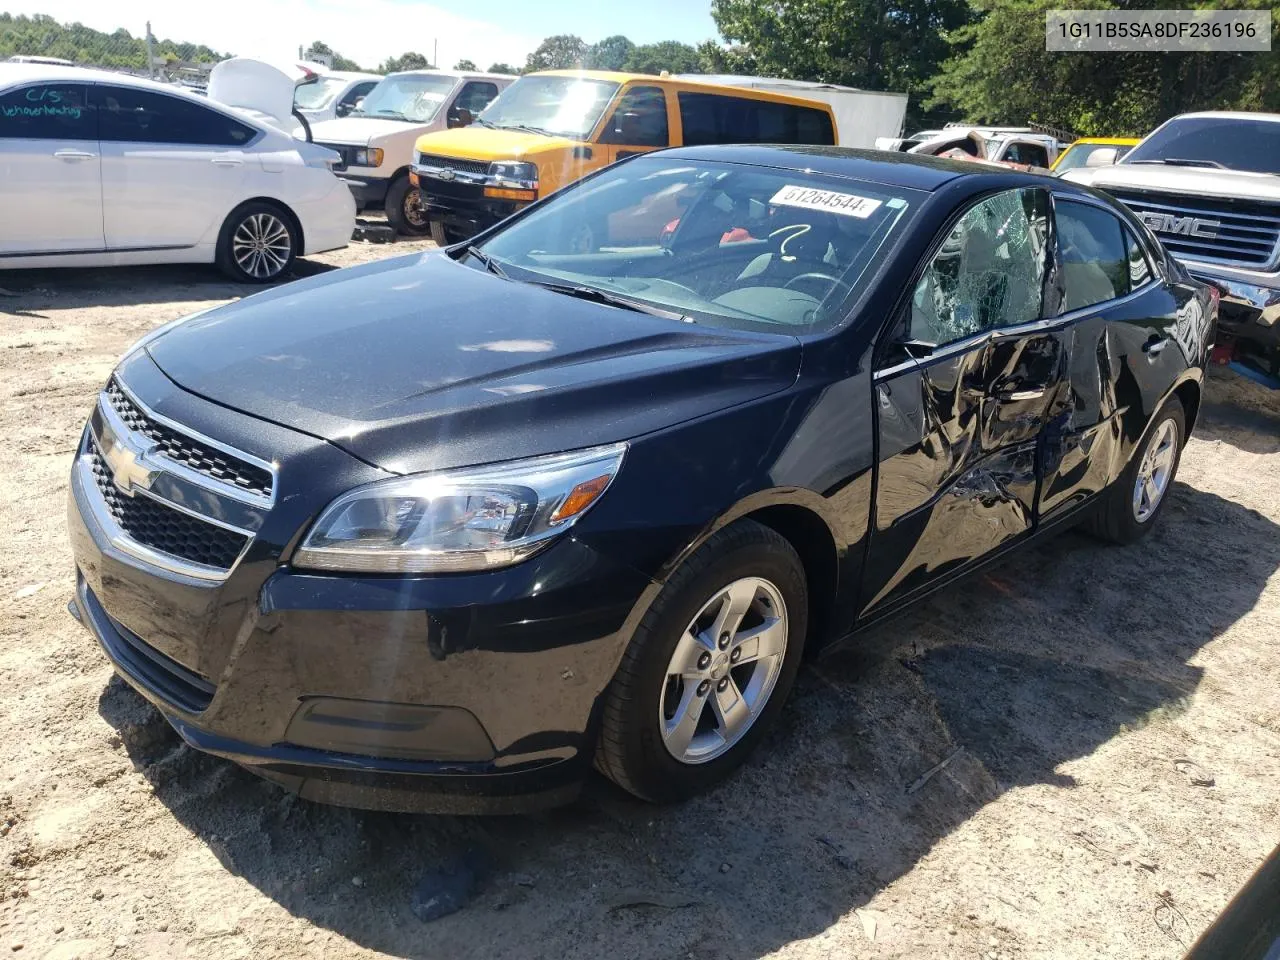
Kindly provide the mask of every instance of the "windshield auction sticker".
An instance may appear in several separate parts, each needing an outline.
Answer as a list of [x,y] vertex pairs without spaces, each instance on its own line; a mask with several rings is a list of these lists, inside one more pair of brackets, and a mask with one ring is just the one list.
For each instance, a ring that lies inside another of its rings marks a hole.
[[1272,12],[1268,10],[1051,10],[1046,12],[1046,51],[1053,52],[1264,52],[1272,50]]
[[876,209],[882,205],[882,201],[845,193],[809,188],[796,185],[786,185],[771,198],[770,204],[828,211],[832,213],[864,219],[870,216]]

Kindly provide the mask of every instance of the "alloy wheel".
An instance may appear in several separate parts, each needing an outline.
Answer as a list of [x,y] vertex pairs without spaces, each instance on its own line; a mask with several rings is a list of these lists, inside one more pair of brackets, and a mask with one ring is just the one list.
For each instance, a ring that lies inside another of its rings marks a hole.
[[687,764],[705,763],[719,757],[739,742],[763,711],[775,687],[785,659],[788,636],[788,619],[785,603],[778,588],[766,579],[750,577],[739,579],[717,592],[703,607],[684,630],[668,664],[658,710],[659,727],[665,747],[674,759]]
[[281,273],[289,262],[292,251],[292,240],[288,228],[281,218],[271,213],[258,212],[246,217],[238,226],[232,238],[232,252],[238,266],[246,274],[258,280],[270,279]]
[[1133,517],[1142,524],[1154,514],[1167,491],[1175,463],[1179,440],[1179,432],[1176,422],[1170,418],[1159,424],[1151,438],[1139,466],[1135,482],[1132,500]]

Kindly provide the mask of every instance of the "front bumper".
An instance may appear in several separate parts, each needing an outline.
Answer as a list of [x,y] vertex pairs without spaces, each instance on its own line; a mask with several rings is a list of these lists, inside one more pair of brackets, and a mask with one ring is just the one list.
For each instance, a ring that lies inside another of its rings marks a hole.
[[1267,276],[1264,283],[1257,283],[1242,279],[1225,271],[1216,270],[1211,266],[1189,261],[1186,266],[1193,277],[1217,288],[1220,298],[1219,329],[1225,334],[1258,342],[1267,346],[1280,348],[1280,277]]
[[416,165],[413,170],[419,174],[419,186],[430,220],[442,223],[452,233],[465,237],[470,237],[496,224],[529,203],[525,202],[485,197],[482,184],[458,181],[449,182],[420,174]]
[[[78,458],[71,477],[68,525],[77,573],[76,614],[97,639],[121,677],[159,708],[180,736],[195,749],[228,758],[308,799],[374,809],[431,812],[511,812],[572,799],[590,768],[598,704],[625,646],[624,623],[650,580],[569,537],[515,568],[479,574],[391,577],[322,575],[293,569],[282,561],[286,545],[331,494],[327,489],[311,504],[289,505],[312,495],[291,488],[286,430],[252,421],[167,386],[168,399],[150,394],[145,364],[130,363],[131,387],[152,409],[259,456],[281,448],[279,497],[244,556],[223,580],[199,580],[148,562],[103,528],[94,509],[98,489]],[[340,460],[314,461],[321,474],[344,470]],[[338,457],[331,445],[318,443],[316,456]],[[256,446],[245,431],[262,431]]]
[[339,175],[340,179],[346,184],[355,201],[358,210],[373,209],[380,209],[385,206],[387,195],[389,190],[390,180],[383,178]]

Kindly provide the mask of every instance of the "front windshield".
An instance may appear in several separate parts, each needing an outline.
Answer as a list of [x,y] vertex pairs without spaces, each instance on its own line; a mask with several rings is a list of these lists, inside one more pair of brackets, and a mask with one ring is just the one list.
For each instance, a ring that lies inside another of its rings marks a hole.
[[521,77],[500,94],[480,115],[482,125],[502,128],[531,129],[536,132],[579,139],[588,137],[620,85],[614,82],[567,76],[530,76]]
[[419,123],[427,123],[433,119],[459,80],[455,77],[443,75],[415,74],[392,74],[380,81],[368,94],[361,105],[361,109],[351,115],[375,117]]
[[1076,144],[1068,148],[1053,169],[1055,174],[1086,166],[1090,158],[1101,151],[1105,151],[1116,159],[1111,162],[1121,158],[1130,151],[1131,147],[1127,145]]
[[1151,134],[1124,158],[1123,164],[1159,162],[1177,165],[1184,161],[1191,161],[1189,165],[1215,167],[1280,175],[1280,121],[1229,117],[1187,117],[1172,120]]
[[301,110],[313,110],[325,108],[341,91],[346,85],[346,81],[339,78],[327,77],[297,87],[295,91],[294,106]]
[[[804,333],[832,328],[842,322],[848,296],[861,292],[877,256],[918,194],[911,190],[787,169],[653,157],[631,160],[563,193],[485,241],[480,249],[504,274],[517,281],[585,287],[641,302],[711,326],[790,333]],[[797,155],[796,166],[805,166],[805,156]]]

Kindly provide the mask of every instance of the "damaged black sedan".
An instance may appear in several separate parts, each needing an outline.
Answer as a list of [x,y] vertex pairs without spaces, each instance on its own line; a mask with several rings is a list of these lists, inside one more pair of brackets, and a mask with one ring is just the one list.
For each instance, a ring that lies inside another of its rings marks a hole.
[[93,409],[73,466],[69,517],[78,583],[73,607],[124,679],[156,705],[191,746],[230,759],[311,799],[385,809],[497,812],[570,800],[593,765],[640,798],[671,802],[712,786],[744,760],[782,710],[804,653],[818,651],[1039,536],[1081,522],[1110,541],[1135,542],[1159,520],[1195,419],[1218,306],[1214,292],[1190,278],[1121,204],[1067,182],[970,164],[831,148],[713,147],[665,151],[620,162],[531,207],[465,245],[333,272],[186,318],[145,338],[119,363]]

